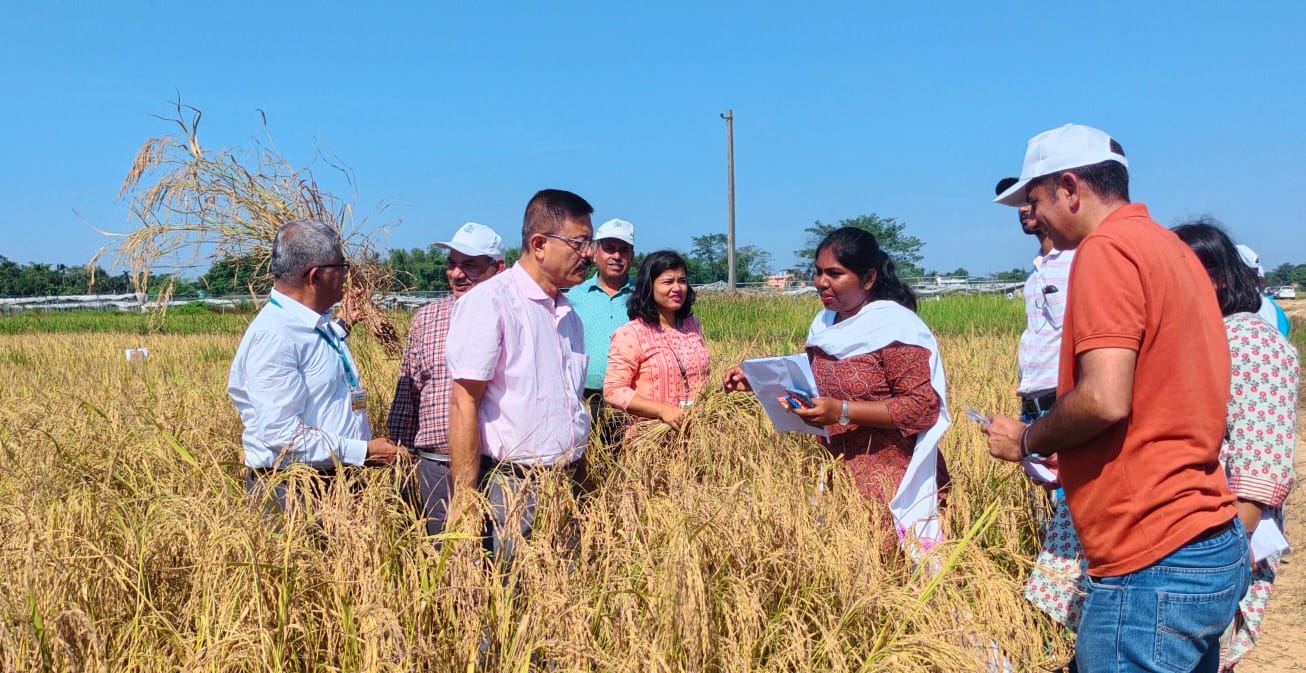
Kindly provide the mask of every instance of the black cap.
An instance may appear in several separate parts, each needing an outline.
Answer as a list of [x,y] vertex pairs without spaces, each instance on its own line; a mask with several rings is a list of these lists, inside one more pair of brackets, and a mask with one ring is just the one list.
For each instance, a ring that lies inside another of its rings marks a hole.
[[1019,180],[1017,177],[1007,177],[1000,180],[995,187],[995,194],[1000,195],[1002,194]]

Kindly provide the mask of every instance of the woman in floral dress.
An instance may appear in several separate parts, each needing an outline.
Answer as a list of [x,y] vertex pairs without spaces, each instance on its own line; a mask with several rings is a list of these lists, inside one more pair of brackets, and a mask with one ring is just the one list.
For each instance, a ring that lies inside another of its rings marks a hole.
[[[840,459],[882,526],[896,529],[900,541],[912,540],[926,550],[941,538],[938,522],[939,491],[948,483],[945,465],[936,445],[950,423],[946,405],[946,383],[935,337],[915,313],[916,301],[909,287],[898,278],[894,264],[869,231],[848,227],[831,232],[817,247],[814,284],[825,307],[815,318],[809,330],[806,350],[819,393],[812,407],[792,410],[810,425],[827,429],[829,450]],[[751,390],[742,371],[737,367],[726,375],[726,390]]]
[[[634,417],[660,421],[674,428],[682,427],[686,411],[705,385],[709,375],[709,356],[698,321],[691,315],[695,294],[687,281],[685,260],[673,251],[658,251],[647,256],[641,265],[628,305],[630,321],[616,330],[611,341],[604,387],[604,400]],[[633,423],[627,430],[628,435],[639,425]]]
[[[1283,529],[1283,504],[1295,482],[1294,457],[1299,364],[1296,350],[1275,328],[1257,315],[1260,299],[1254,270],[1243,264],[1229,236],[1211,223],[1200,221],[1175,227],[1174,232],[1191,247],[1209,274],[1222,311],[1230,350],[1232,371],[1226,435],[1220,454],[1242,523],[1253,539]],[[1073,630],[1078,626],[1083,597],[1082,551],[1063,501],[1054,515],[1026,592],[1027,599],[1055,619]],[[1281,556],[1276,552],[1255,560],[1250,589],[1240,602],[1237,616],[1222,640],[1221,671],[1229,671],[1252,648],[1259,633]]]

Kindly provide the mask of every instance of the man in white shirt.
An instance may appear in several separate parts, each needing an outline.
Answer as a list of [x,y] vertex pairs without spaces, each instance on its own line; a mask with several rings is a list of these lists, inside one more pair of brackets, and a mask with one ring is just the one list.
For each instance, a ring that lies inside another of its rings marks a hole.
[[542,470],[556,466],[578,481],[591,421],[582,394],[587,368],[582,322],[562,291],[583,282],[595,251],[590,204],[572,192],[551,189],[538,192],[527,205],[522,231],[522,257],[516,265],[477,286],[454,305],[446,348],[449,376],[454,380],[449,437],[454,496],[454,522],[469,500],[465,494],[481,486],[491,506],[490,546],[495,558],[505,566],[510,565],[517,542],[530,535],[535,522]]
[[[1048,414],[1055,405],[1063,321],[1066,305],[1069,274],[1075,250],[1057,250],[1051,239],[1034,218],[1030,204],[1020,204],[1017,208],[1021,232],[1035,237],[1039,244],[1039,252],[1033,261],[1034,270],[1027,279],[1023,291],[1027,321],[1027,325],[1021,336],[1017,350],[1018,378],[1017,396],[1021,401],[1021,422],[1030,423]],[[1047,526],[1046,499],[1042,489],[1030,487],[1030,509],[1042,530]],[[1010,177],[999,181],[995,191],[999,196],[1017,182],[1018,178]],[[1058,487],[1052,498],[1059,503],[1063,496]]]
[[[341,298],[350,263],[344,259],[340,235],[330,224],[302,219],[282,225],[273,242],[270,269],[275,281],[269,301],[260,311],[243,336],[229,373],[228,392],[245,428],[242,437],[245,464],[249,469],[247,488],[253,497],[263,498],[265,476],[300,462],[327,476],[333,474],[338,465],[389,464],[398,456],[397,447],[385,438],[372,439],[366,412],[367,394],[360,382],[357,367],[345,339],[349,331],[343,323],[330,321],[328,312]],[[284,485],[278,481],[270,496],[284,509]]]

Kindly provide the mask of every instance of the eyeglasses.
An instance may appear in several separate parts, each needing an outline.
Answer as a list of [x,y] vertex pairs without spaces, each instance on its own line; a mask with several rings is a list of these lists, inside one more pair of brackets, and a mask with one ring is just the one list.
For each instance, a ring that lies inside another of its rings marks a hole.
[[582,239],[572,238],[550,233],[542,234],[547,237],[563,241],[579,255],[583,257],[591,255],[597,250],[598,244],[594,239]]
[[307,278],[314,268],[322,269],[325,268],[343,268],[347,273],[351,268],[351,263],[347,261],[335,264],[318,265],[311,268],[303,274],[303,278]]

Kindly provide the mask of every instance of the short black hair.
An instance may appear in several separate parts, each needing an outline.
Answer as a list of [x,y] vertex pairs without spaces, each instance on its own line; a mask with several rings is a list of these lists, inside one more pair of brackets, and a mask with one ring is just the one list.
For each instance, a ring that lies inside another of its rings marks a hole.
[[[1068,172],[1073,174],[1086,184],[1100,197],[1105,200],[1120,200],[1130,203],[1128,170],[1125,164],[1109,159],[1098,163],[1057,172],[1042,176],[1031,181],[1026,187],[1027,193],[1038,185],[1055,180],[1062,174]],[[1116,140],[1112,139],[1109,146],[1111,152],[1125,157],[1124,149]],[[1054,191],[1053,199],[1057,198]]]
[[524,216],[522,231],[522,251],[528,250],[530,237],[535,234],[555,234],[560,231],[567,219],[578,219],[593,213],[594,209],[587,201],[578,195],[569,191],[554,189],[544,189],[536,193],[528,203]]
[[995,195],[1000,196],[1018,182],[1020,178],[1014,177],[1007,177],[1000,180],[995,187]]
[[[660,323],[658,307],[653,298],[653,285],[655,280],[666,271],[675,270],[688,270],[686,261],[680,254],[669,250],[661,250],[648,254],[640,265],[633,291],[628,300],[627,313],[631,320],[640,319],[653,327]],[[682,305],[675,314],[677,326],[692,315],[692,308],[696,295],[694,288],[689,286]]]
[[895,263],[880,246],[872,233],[856,227],[843,227],[832,232],[819,243],[816,250],[817,257],[823,250],[830,249],[837,262],[854,273],[864,282],[873,270],[877,276],[870,292],[872,300],[891,300],[913,311],[917,310],[916,298],[910,287],[898,277]]
[[1221,227],[1219,221],[1207,215],[1174,227],[1172,231],[1190,247],[1207,272],[1215,291],[1223,317],[1244,312],[1254,313],[1258,311],[1262,301],[1255,269],[1248,266],[1242,259],[1234,243]]

